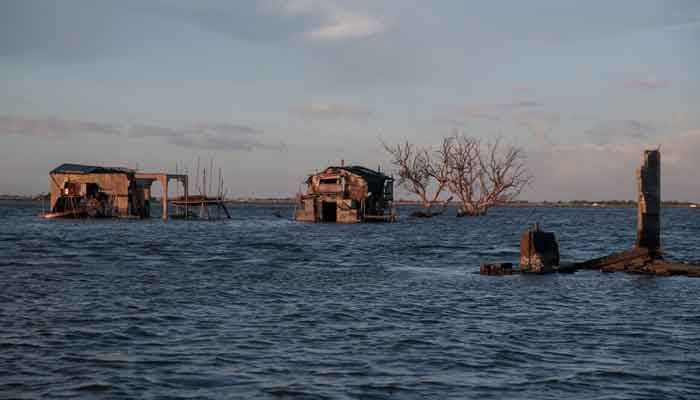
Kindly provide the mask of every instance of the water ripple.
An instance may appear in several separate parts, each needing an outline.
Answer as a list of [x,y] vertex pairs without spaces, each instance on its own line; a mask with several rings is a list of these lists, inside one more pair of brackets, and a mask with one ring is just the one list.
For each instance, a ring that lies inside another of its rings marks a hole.
[[[381,225],[302,225],[274,217],[274,211],[291,212],[286,207],[235,206],[231,221],[201,223],[180,221],[43,221],[36,218],[37,205],[29,203],[0,203],[0,390],[1,398],[298,398],[305,399],[468,398],[615,399],[700,398],[700,295],[700,279],[659,278],[585,271],[570,275],[486,277],[475,274],[481,260],[517,260],[519,235],[527,225],[538,221],[558,234],[564,260],[575,261],[623,249],[634,242],[635,212],[629,209],[494,210],[487,218],[461,219],[446,217]],[[677,259],[700,259],[698,211],[675,209],[664,211],[664,248]]]

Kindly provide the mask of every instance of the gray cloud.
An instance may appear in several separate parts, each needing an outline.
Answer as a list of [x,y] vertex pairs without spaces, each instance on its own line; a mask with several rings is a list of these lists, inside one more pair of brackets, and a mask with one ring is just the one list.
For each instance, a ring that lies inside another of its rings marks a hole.
[[30,136],[48,138],[64,138],[79,133],[92,133],[113,135],[117,135],[123,133],[122,125],[95,122],[89,121],[69,120],[65,119],[48,117],[38,117],[0,116],[0,134],[8,134]]
[[593,127],[585,132],[593,142],[599,144],[605,144],[618,142],[639,141],[649,138],[657,133],[657,128],[653,123],[636,120],[613,120],[611,121],[603,121],[598,123]]
[[375,114],[371,110],[361,107],[333,104],[321,104],[315,103],[292,109],[291,112],[304,118],[313,119],[334,119],[338,118],[355,119],[365,119]]
[[204,133],[213,132],[218,134],[237,135],[258,135],[263,133],[263,131],[257,128],[248,125],[225,123],[200,122],[193,125],[193,130],[197,133]]
[[234,137],[223,135],[211,133],[207,134],[192,136],[176,136],[168,139],[168,143],[183,147],[210,150],[243,150],[247,151],[260,150],[284,150],[287,145],[283,142],[269,144],[253,138],[245,137]]
[[5,0],[0,2],[0,56],[19,57],[34,57],[42,59],[54,59],[66,61],[90,58],[102,53],[111,46],[120,20],[126,20],[124,10],[118,8],[116,3],[98,2],[88,0],[48,1],[20,0]]
[[160,137],[170,137],[181,136],[183,132],[170,128],[151,125],[136,124],[130,126],[129,131],[129,136],[135,138]]
[[0,116],[0,134],[27,136],[59,140],[67,139],[77,134],[123,135],[134,139],[151,138],[162,138],[168,143],[180,146],[213,150],[253,150],[257,149],[280,150],[286,147],[284,143],[268,143],[259,139],[264,132],[260,129],[253,126],[241,124],[208,122],[199,122],[191,125],[174,128],[156,125],[142,124],[115,124],[90,121],[43,117]]
[[183,147],[211,150],[242,150],[251,151],[256,149],[275,150],[281,150],[285,148],[284,143],[270,144],[259,140],[257,136],[262,135],[263,131],[253,126],[240,124],[207,122],[199,122],[188,126],[173,128],[150,125],[132,125],[130,132],[131,137],[140,138],[157,137],[164,138],[167,143]]
[[631,89],[651,90],[664,89],[670,87],[671,83],[669,80],[628,80],[623,83],[623,87]]

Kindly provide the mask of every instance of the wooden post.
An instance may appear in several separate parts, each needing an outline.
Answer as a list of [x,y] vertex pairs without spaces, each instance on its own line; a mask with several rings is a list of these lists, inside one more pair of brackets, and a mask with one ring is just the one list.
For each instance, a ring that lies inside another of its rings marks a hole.
[[163,178],[165,179],[161,178],[161,182],[163,190],[162,201],[162,219],[167,221],[168,217],[168,179],[167,177]]
[[637,171],[638,205],[637,237],[636,246],[647,249],[652,252],[658,251],[661,247],[660,238],[660,211],[661,207],[660,188],[660,150],[645,150],[643,157],[643,164]]
[[189,219],[189,204],[188,202],[189,198],[188,179],[188,175],[185,175],[183,178],[184,189],[185,207],[185,219]]

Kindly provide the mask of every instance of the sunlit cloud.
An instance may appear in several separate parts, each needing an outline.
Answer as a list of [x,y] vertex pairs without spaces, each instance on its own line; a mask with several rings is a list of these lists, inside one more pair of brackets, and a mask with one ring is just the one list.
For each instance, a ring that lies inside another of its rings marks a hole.
[[305,35],[308,39],[319,41],[325,41],[361,38],[372,36],[380,33],[386,31],[386,25],[378,19],[365,15],[345,13],[341,13],[333,16],[329,22],[315,29],[306,32]]

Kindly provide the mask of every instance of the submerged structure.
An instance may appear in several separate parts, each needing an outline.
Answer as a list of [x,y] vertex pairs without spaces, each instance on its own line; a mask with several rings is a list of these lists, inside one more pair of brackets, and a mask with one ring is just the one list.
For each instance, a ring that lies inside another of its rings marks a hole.
[[370,222],[395,222],[395,215],[393,207],[393,189],[394,179],[380,172],[360,166],[340,166],[331,166],[321,172],[310,175],[306,181],[307,189],[306,193],[298,195],[295,217],[296,221],[313,222],[330,222],[347,223]]
[[50,196],[50,212],[43,216],[46,218],[97,217],[141,218],[150,218],[151,198],[151,189],[153,182],[158,181],[162,185],[163,194],[161,198],[163,219],[168,219],[168,184],[170,180],[176,180],[183,185],[186,199],[188,195],[188,179],[187,175],[161,173],[142,173],[131,169],[118,167],[109,167],[75,164],[63,164],[49,172]]
[[661,207],[660,150],[646,150],[643,155],[642,165],[637,170],[638,209],[637,214],[637,239],[633,248],[586,261],[563,266],[559,264],[559,254],[558,245],[553,233],[542,232],[537,228],[524,233],[521,242],[521,255],[520,268],[516,270],[511,263],[483,263],[479,271],[483,275],[510,275],[514,273],[525,273],[572,272],[582,269],[599,270],[603,272],[625,272],[639,274],[662,276],[682,275],[692,277],[700,277],[700,266],[684,262],[665,261],[661,241]]

